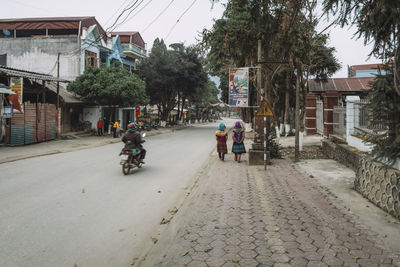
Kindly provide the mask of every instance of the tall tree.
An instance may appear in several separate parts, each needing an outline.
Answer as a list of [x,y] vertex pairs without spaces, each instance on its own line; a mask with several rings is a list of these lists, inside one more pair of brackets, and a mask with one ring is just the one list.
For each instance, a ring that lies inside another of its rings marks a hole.
[[201,97],[205,86],[207,86],[208,77],[203,67],[203,61],[198,50],[194,47],[186,47],[182,44],[172,44],[169,50],[162,40],[156,39],[149,57],[142,60],[138,65],[141,75],[145,78],[147,92],[150,97],[150,103],[158,106],[159,111],[161,115],[161,120],[167,120],[171,111],[178,105],[180,117],[182,115],[184,105],[187,99],[195,97]]
[[177,73],[175,85],[176,85],[178,96],[178,102],[179,118],[180,120],[183,114],[183,109],[188,98],[198,97],[201,98],[202,92],[206,86],[208,79],[207,74],[203,68],[203,61],[197,48],[193,46],[191,47],[186,47],[181,43],[177,43],[169,46],[174,50],[171,51],[176,69]]
[[177,89],[175,84],[178,73],[171,54],[168,50],[163,40],[157,38],[154,42],[151,51],[150,56],[144,59],[138,64],[138,68],[142,76],[146,83],[146,91],[150,99],[150,104],[157,105],[162,121],[167,121],[171,111],[173,110],[177,103]]

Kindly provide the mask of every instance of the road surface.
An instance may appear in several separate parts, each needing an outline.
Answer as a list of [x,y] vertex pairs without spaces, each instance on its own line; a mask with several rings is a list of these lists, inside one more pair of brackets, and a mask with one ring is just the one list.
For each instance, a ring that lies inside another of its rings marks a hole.
[[195,126],[171,133],[146,138],[145,147],[148,151],[145,166],[126,176],[122,174],[118,155],[122,144],[114,144],[100,147],[0,164],[0,266],[86,266],[130,266],[154,237],[162,219],[170,215],[168,211],[179,205],[189,191],[197,173],[201,168],[216,145],[214,134],[218,123]]

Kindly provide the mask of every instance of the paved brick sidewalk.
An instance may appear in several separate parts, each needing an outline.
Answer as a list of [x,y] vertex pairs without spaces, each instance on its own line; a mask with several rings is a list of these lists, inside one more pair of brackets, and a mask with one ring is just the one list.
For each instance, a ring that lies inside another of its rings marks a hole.
[[357,217],[340,205],[338,201],[289,160],[274,160],[274,164],[265,172],[262,167],[248,167],[246,162],[239,164],[233,161],[233,156],[229,154],[226,162],[219,162],[215,156],[204,173],[200,177],[197,184],[191,195],[170,223],[166,231],[155,246],[140,265],[145,266],[358,266],[400,266],[399,257],[383,247],[383,243],[374,232],[357,223]]

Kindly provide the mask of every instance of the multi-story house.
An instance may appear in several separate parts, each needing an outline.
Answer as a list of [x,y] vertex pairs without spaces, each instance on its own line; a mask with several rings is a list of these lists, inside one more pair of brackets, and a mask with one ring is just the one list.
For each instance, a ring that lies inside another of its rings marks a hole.
[[114,37],[119,36],[121,43],[122,48],[125,58],[123,61],[124,67],[132,72],[136,70],[136,63],[139,59],[147,57],[146,44],[141,36],[139,32],[132,32],[126,31],[124,32],[111,32],[111,36]]
[[[87,66],[100,66],[104,64],[108,66],[111,62],[116,61],[123,63],[124,67],[133,72],[135,68],[135,62],[138,58],[146,56],[145,44],[139,33],[135,32],[118,33],[108,34],[94,17],[49,17],[43,18],[0,19],[0,63],[8,67],[52,75],[67,80],[72,81],[83,72]],[[61,97],[61,132],[77,131],[84,121],[90,121],[94,127],[99,117],[112,113],[117,115],[112,120],[123,117],[123,111],[111,112],[105,107],[90,107],[78,101],[71,103]],[[56,94],[56,84],[46,83],[49,95]],[[65,83],[60,85],[60,96],[63,93],[68,94]],[[24,94],[29,92],[29,83],[24,91]],[[49,102],[55,97],[48,97]],[[128,113],[132,116],[132,110]]]

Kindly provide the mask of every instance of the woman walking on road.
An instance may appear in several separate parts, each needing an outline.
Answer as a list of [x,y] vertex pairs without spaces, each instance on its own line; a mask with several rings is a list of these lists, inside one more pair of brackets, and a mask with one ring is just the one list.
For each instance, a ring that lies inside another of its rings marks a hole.
[[226,130],[225,132],[226,127],[224,123],[220,123],[219,128],[216,132],[217,148],[218,155],[220,160],[223,161],[224,161],[224,157],[227,152],[227,145],[226,143],[228,138],[227,134]]
[[236,160],[239,164],[240,163],[241,155],[242,153],[246,153],[246,150],[243,142],[245,137],[245,135],[240,122],[238,121],[237,121],[233,130],[232,139],[233,137],[233,142],[232,151],[235,155],[235,162]]

